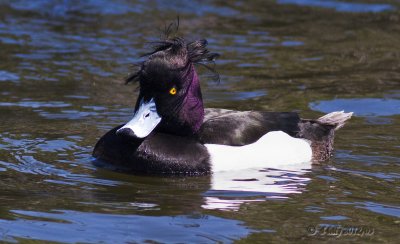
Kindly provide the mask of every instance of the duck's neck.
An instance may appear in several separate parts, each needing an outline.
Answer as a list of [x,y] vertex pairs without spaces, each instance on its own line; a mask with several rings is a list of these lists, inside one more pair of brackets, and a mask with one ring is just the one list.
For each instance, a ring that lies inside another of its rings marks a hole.
[[185,136],[189,136],[196,135],[202,125],[204,117],[204,110],[202,96],[199,79],[193,64],[190,64],[188,68],[184,71],[182,75],[187,79],[188,79],[187,86],[183,88],[185,91],[185,96],[183,96],[181,104],[178,109],[175,113],[171,113],[171,116],[165,117],[162,119],[161,123],[158,127],[159,131]]
[[200,84],[199,79],[193,64],[191,64],[188,72],[188,79],[190,76],[191,82],[189,86],[187,94],[185,97],[182,110],[183,119],[190,126],[193,133],[194,134],[198,132],[203,122],[204,116],[204,109],[202,96]]

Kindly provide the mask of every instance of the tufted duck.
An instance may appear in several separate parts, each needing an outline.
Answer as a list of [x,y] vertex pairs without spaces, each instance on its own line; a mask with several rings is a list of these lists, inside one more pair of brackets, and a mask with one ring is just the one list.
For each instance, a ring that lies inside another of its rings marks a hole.
[[136,173],[149,174],[160,174],[201,175],[219,171],[257,167],[274,167],[280,165],[298,164],[306,162],[314,162],[326,160],[332,155],[333,147],[334,131],[343,126],[353,113],[333,112],[315,120],[301,119],[296,112],[237,111],[221,109],[204,108],[198,75],[194,64],[203,64],[214,60],[219,55],[206,50],[207,40],[187,42],[181,37],[158,42],[153,51],[146,55],[147,59],[138,66],[138,70],[127,78],[127,82],[139,81],[140,90],[132,120],[109,131],[97,143],[92,154],[96,159]]

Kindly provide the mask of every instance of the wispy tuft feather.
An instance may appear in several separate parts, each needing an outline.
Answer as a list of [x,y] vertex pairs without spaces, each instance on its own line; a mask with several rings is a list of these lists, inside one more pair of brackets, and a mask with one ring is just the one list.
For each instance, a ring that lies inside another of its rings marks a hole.
[[170,37],[170,36],[173,32],[178,33],[180,23],[180,19],[178,14],[176,21],[177,22],[171,22],[168,26],[168,28],[166,24],[165,26],[164,33],[164,39],[169,39]]
[[[176,22],[172,22],[167,26],[166,24],[164,31],[164,39],[159,41],[149,43],[152,47],[152,51],[144,54],[140,57],[150,57],[154,54],[165,51],[171,52],[171,54],[177,54],[180,50],[186,49],[186,56],[181,58],[186,61],[203,66],[213,74],[213,79],[219,82],[220,78],[215,68],[215,61],[220,55],[216,53],[209,52],[207,48],[208,43],[206,39],[197,40],[192,42],[187,43],[185,39],[181,37],[170,37],[173,32],[177,33],[179,28],[179,17],[178,15]],[[138,81],[140,77],[142,68],[145,61],[133,65],[135,72],[129,74],[125,79],[125,84]],[[208,65],[212,63],[212,66]]]
[[[197,64],[201,65],[211,72],[214,75],[212,76],[214,80],[220,81],[220,77],[215,68],[215,61],[220,55],[217,53],[212,53],[206,48],[209,42],[205,39],[201,39],[203,40],[199,40],[191,42],[187,45],[189,60],[194,63]],[[213,66],[209,66],[210,62]]]

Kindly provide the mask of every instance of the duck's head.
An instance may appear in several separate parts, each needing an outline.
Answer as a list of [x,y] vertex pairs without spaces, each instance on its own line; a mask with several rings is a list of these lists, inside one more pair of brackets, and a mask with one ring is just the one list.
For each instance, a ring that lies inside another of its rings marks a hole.
[[163,41],[157,42],[153,52],[146,55],[147,59],[139,65],[139,69],[127,78],[127,83],[134,81],[138,81],[140,85],[140,92],[136,103],[134,117],[126,124],[117,131],[117,135],[125,135],[140,138],[145,138],[154,130],[172,134],[185,136],[197,134],[203,122],[204,114],[204,110],[199,80],[194,64],[203,64],[214,60],[219,54],[209,52],[206,48],[207,40],[200,40],[192,42],[187,42],[182,38],[174,38]]

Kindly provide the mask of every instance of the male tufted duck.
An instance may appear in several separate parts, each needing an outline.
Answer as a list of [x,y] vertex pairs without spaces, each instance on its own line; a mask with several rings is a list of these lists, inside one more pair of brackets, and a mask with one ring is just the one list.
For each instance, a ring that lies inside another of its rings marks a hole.
[[353,113],[333,112],[315,120],[301,119],[297,113],[291,112],[237,111],[221,109],[204,109],[199,79],[194,65],[212,61],[219,55],[206,50],[207,40],[187,42],[182,38],[172,38],[158,43],[152,52],[146,55],[147,59],[138,66],[138,70],[127,78],[126,82],[138,81],[140,85],[140,92],[136,103],[134,117],[126,124],[118,126],[106,133],[96,144],[93,155],[96,159],[136,173],[147,174],[169,174],[192,175],[209,174],[216,171],[295,164],[327,160],[332,155],[333,147],[334,131],[343,126]]

